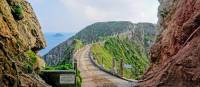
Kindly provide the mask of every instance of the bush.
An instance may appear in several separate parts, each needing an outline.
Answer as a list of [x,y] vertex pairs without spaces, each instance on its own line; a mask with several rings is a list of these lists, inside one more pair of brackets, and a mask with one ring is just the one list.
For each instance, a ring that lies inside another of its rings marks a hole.
[[37,55],[31,50],[29,50],[25,52],[25,56],[26,55],[31,59],[31,63],[35,64],[36,63]]
[[28,57],[28,60],[25,64],[29,74],[30,73],[33,71],[33,66],[36,62],[37,56],[32,50],[29,50],[25,52],[25,56]]
[[20,20],[23,19],[23,9],[21,5],[16,5],[12,7],[12,13],[14,17],[16,20]]
[[63,65],[54,66],[50,66],[46,65],[45,68],[45,70],[69,70],[73,69],[73,68],[72,64],[61,64]]

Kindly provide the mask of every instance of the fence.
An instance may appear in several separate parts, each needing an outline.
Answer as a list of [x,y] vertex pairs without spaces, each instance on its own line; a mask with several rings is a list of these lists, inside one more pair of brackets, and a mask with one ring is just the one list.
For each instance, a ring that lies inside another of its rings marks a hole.
[[[104,68],[103,66],[98,64],[95,60],[95,58],[93,57],[92,52],[89,53],[89,57],[90,57],[91,62],[101,70],[116,77],[117,77],[124,80],[129,81],[129,82],[137,82],[137,80],[131,80],[131,79],[128,79],[123,77],[123,71],[122,70],[123,70],[123,60],[121,60],[121,62],[120,62],[120,68],[121,68],[120,74],[118,74],[115,72],[114,68],[116,64],[115,63],[113,63],[113,66],[114,66],[112,71],[109,71]],[[114,61],[113,61],[114,62]]]

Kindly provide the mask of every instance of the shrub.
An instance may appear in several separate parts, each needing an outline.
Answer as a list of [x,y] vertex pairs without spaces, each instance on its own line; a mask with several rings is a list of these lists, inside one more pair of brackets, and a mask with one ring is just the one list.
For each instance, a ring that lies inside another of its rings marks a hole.
[[23,19],[23,9],[21,5],[16,5],[12,7],[12,13],[14,17],[16,20],[20,20]]
[[25,64],[29,74],[30,73],[33,71],[33,66],[36,62],[37,56],[32,50],[29,50],[25,52],[25,56],[29,57],[28,58],[28,60]]
[[73,69],[73,68],[72,64],[61,64],[63,65],[54,66],[50,66],[46,65],[45,67],[45,70],[68,70]]
[[36,63],[37,55],[31,50],[29,50],[25,52],[25,56],[26,55],[30,58],[31,62],[31,63],[35,64]]

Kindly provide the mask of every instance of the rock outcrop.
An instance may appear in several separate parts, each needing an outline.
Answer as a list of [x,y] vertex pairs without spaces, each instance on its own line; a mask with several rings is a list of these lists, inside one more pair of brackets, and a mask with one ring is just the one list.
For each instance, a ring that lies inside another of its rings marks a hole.
[[158,16],[159,18],[158,27],[160,31],[160,33],[155,44],[152,47],[150,51],[151,63],[152,63],[150,67],[144,75],[139,83],[139,86],[144,87],[195,87],[199,87],[200,85],[200,43],[200,0],[159,0],[160,3]]
[[31,58],[28,57],[25,52],[30,51],[35,53],[46,46],[45,41],[42,34],[40,25],[32,8],[28,2],[24,0],[0,0],[0,87],[44,87],[48,86],[35,74],[30,73],[31,69],[31,68],[28,63],[32,63]]

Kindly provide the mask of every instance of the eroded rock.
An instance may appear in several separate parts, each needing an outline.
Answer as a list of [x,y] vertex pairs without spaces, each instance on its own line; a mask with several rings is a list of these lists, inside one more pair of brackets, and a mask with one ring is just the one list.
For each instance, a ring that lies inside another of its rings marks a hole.
[[[144,87],[155,87],[159,86],[164,87],[199,87],[200,85],[200,43],[200,16],[200,0],[159,0],[161,4],[159,7],[159,15],[158,13],[159,20],[158,25],[161,32],[156,42],[152,48],[150,54],[152,63],[150,67],[144,75],[140,82],[139,81],[139,86]],[[162,12],[163,10],[167,11],[167,15],[166,13],[164,17]]]
[[[49,86],[43,82],[39,81],[38,79],[33,76],[30,75],[33,73],[28,73],[28,68],[27,70],[26,63],[28,62],[32,62],[25,56],[25,52],[29,50],[37,51],[45,47],[46,45],[45,41],[42,34],[40,25],[32,8],[28,2],[24,0],[0,0],[0,87],[36,87]],[[20,5],[22,7],[18,7],[21,9],[14,9],[14,5],[15,7],[16,5]],[[15,17],[16,15],[21,16],[21,15],[24,17],[17,19]],[[23,9],[23,12],[19,12],[22,11]],[[15,12],[12,11],[15,10]]]

